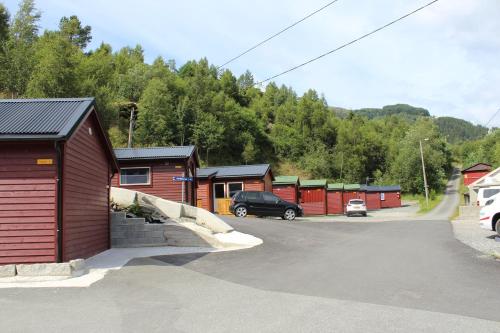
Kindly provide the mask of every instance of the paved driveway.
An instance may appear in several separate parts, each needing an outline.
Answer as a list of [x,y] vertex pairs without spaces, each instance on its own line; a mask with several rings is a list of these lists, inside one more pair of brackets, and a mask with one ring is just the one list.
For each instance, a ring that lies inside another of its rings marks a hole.
[[253,234],[264,239],[264,244],[253,249],[221,253],[167,256],[133,259],[123,270],[112,272],[102,280],[88,288],[24,289],[0,290],[0,332],[289,332],[500,332],[500,264],[454,239],[450,223],[434,216],[434,220],[381,222],[377,223],[307,222],[289,223],[275,220],[227,218],[240,231]]

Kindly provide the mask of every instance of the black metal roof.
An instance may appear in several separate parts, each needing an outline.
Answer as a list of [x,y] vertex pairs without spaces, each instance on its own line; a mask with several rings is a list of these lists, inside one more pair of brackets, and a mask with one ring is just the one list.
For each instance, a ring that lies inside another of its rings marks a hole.
[[477,163],[473,165],[460,171],[463,173],[466,172],[488,171],[488,172],[492,170],[492,165],[485,163]]
[[93,98],[60,98],[56,99],[0,99],[0,140],[45,139],[60,139],[67,138],[95,103]]
[[216,177],[217,178],[226,178],[249,177],[264,177],[270,169],[270,164],[259,164],[257,165],[250,165],[228,166],[201,168],[197,169],[197,177],[200,178]]
[[166,159],[189,158],[193,154],[195,150],[195,146],[173,146],[169,147],[158,147],[136,148],[118,148],[114,149],[115,155],[118,160],[141,160],[162,159]]

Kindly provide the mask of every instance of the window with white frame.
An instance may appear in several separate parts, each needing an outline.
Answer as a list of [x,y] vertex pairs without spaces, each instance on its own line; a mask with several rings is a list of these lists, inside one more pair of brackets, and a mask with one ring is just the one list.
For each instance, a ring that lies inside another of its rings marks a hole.
[[243,184],[242,182],[239,182],[235,183],[229,183],[227,184],[228,188],[228,197],[231,198],[238,192],[243,190]]
[[150,175],[151,171],[150,167],[136,167],[132,168],[120,168],[120,185],[150,185],[151,181],[151,177]]

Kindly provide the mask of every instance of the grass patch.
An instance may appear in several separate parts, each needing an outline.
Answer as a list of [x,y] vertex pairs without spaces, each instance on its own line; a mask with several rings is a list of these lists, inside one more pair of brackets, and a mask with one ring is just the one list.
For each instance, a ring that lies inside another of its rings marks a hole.
[[439,194],[433,191],[432,190],[430,194],[429,192],[429,205],[427,208],[425,196],[424,194],[403,194],[402,199],[405,201],[417,201],[419,205],[420,208],[418,212],[419,214],[423,214],[428,212],[435,208],[438,204],[442,201],[444,194],[440,193]]

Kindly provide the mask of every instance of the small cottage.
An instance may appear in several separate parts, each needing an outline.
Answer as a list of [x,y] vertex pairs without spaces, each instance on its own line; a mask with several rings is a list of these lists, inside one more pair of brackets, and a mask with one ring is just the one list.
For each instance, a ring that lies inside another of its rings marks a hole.
[[343,192],[344,184],[342,183],[334,183],[332,184],[328,184],[327,189],[327,212],[329,215],[336,214],[344,214]]
[[272,184],[273,193],[282,199],[286,201],[294,203],[298,203],[299,197],[299,186],[300,184],[298,176],[277,176]]
[[72,98],[68,99],[32,99],[0,100],[0,264],[61,262],[79,258],[87,258],[109,248],[109,193],[111,177],[118,169],[112,148],[106,134],[101,125],[93,98]]
[[482,163],[478,163],[462,170],[461,172],[463,176],[463,181],[465,186],[467,186],[473,183],[489,173],[492,169],[492,167],[490,164]]
[[153,195],[168,200],[189,204],[194,206],[196,202],[196,171],[199,165],[199,161],[196,151],[195,146],[173,146],[171,147],[127,148],[120,148],[114,150],[119,166],[119,173],[114,176],[112,180],[112,185],[116,187],[121,187]]
[[345,211],[347,205],[351,199],[361,199],[365,201],[366,203],[366,191],[362,188],[360,184],[345,184],[344,187],[343,197],[344,211]]
[[201,168],[197,170],[197,189],[198,201],[197,206],[216,213],[223,214],[229,214],[229,209],[230,199],[237,191],[265,191],[272,192],[272,182],[274,178],[269,164],[261,164],[257,165],[224,166]]
[[327,181],[326,179],[320,179],[318,180],[305,180],[301,181],[300,188],[300,203],[303,208],[304,215],[327,215],[327,197],[326,193]]

